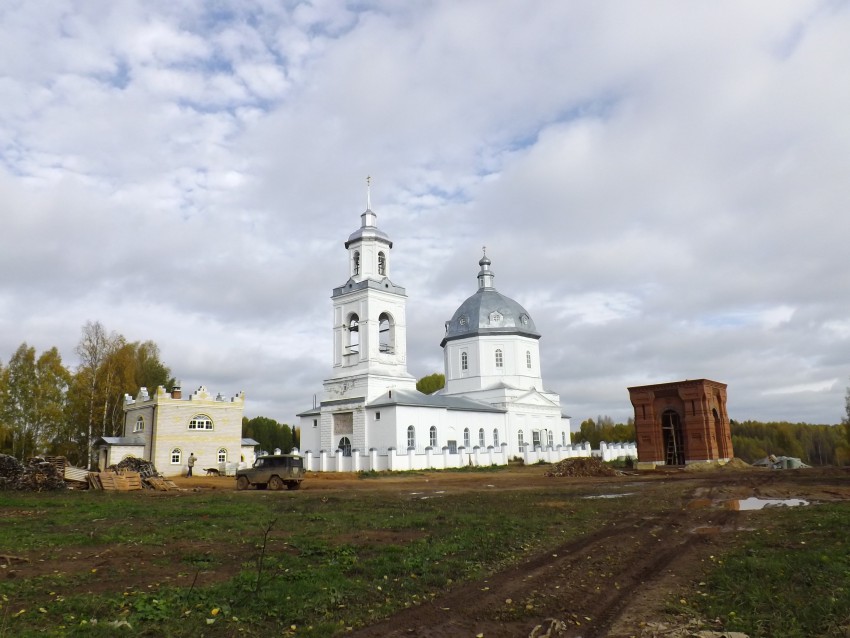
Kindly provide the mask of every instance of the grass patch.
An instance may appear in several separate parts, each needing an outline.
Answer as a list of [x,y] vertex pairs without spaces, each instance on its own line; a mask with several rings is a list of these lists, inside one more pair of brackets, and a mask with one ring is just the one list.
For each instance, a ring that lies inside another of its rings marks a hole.
[[120,632],[134,636],[194,636],[269,635],[332,636],[387,616],[400,609],[427,601],[455,583],[482,577],[532,554],[591,531],[621,516],[617,503],[579,499],[568,482],[545,489],[465,492],[422,498],[393,491],[309,492],[294,493],[210,492],[172,494],[83,492],[50,494],[0,493],[0,506],[6,514],[0,520],[0,553],[41,557],[57,570],[43,568],[39,575],[0,580],[0,636],[107,636]]
[[710,569],[701,585],[695,607],[705,619],[714,620],[726,630],[744,632],[752,638],[779,636],[790,638],[846,636],[850,633],[850,536],[846,533],[850,515],[850,504],[838,503],[795,508],[776,508],[755,513],[751,520],[758,529],[743,536],[741,544],[722,556],[712,556]]

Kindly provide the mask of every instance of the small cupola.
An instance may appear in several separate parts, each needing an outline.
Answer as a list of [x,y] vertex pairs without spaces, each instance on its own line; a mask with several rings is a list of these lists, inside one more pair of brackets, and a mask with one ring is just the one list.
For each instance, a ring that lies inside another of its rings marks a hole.
[[479,266],[482,268],[478,274],[478,286],[479,290],[486,289],[493,289],[493,285],[494,273],[490,270],[491,260],[486,255],[486,248],[483,248],[484,253],[483,256],[479,261]]

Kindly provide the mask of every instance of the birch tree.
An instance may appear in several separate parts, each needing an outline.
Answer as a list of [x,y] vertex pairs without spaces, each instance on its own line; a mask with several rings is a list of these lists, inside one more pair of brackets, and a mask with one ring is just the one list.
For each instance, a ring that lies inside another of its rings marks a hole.
[[81,339],[76,348],[76,352],[80,359],[80,364],[77,372],[79,384],[86,388],[87,415],[85,443],[88,462],[88,467],[92,468],[92,445],[96,433],[103,434],[103,422],[101,397],[102,391],[102,381],[109,376],[105,364],[109,355],[115,350],[116,341],[120,338],[114,333],[108,334],[101,323],[88,321],[83,327]]

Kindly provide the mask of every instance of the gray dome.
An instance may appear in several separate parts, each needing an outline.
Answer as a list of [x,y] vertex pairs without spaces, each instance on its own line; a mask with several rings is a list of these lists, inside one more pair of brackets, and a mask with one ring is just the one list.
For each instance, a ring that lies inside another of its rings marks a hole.
[[541,336],[528,312],[518,303],[496,291],[492,284],[493,274],[489,269],[491,262],[485,255],[479,263],[481,270],[478,275],[479,287],[477,292],[465,300],[446,324],[446,333],[441,343],[443,348],[448,341],[480,335],[520,335],[536,339]]
[[387,244],[392,249],[392,242],[387,234],[377,228],[376,221],[377,216],[368,208],[361,216],[361,227],[351,234],[345,244],[347,249],[352,243],[366,239],[370,239]]

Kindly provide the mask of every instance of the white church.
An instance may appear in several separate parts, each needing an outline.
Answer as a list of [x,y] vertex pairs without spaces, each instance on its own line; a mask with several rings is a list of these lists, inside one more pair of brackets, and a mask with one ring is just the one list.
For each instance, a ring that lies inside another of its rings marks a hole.
[[[559,395],[544,389],[541,373],[539,342],[540,336],[530,315],[519,303],[495,290],[490,258],[485,255],[480,259],[476,291],[459,306],[447,323],[443,340],[445,388],[429,396],[416,390],[416,379],[407,372],[405,310],[407,297],[405,289],[390,280],[393,242],[378,226],[367,195],[367,209],[361,216],[361,225],[347,240],[348,281],[333,290],[333,366],[319,404],[300,414],[301,450],[307,470],[336,471],[438,469],[471,465],[504,465],[516,457],[528,463],[556,461],[573,456],[590,456],[589,446],[571,446],[569,417],[562,414]],[[604,456],[619,456],[614,450]]]

